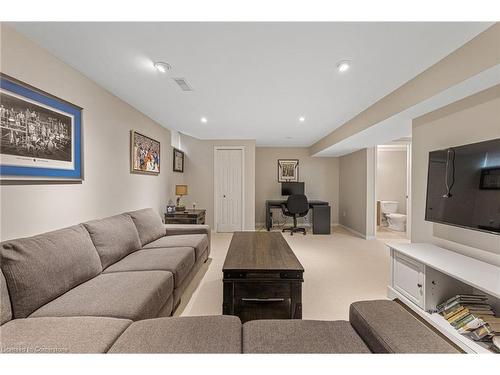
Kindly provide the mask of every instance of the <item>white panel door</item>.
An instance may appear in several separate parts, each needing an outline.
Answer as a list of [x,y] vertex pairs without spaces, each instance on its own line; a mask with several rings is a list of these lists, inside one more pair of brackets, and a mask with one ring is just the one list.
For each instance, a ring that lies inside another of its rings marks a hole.
[[215,191],[216,228],[216,232],[232,232],[242,230],[243,226],[242,208],[243,200],[243,149],[221,149],[217,148],[215,151]]

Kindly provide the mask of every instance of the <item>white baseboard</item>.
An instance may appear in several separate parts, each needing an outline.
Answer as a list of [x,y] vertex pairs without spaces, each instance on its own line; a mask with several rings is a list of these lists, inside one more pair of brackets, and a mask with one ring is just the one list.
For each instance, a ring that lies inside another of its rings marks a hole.
[[338,226],[343,228],[344,229],[357,236],[366,240],[370,240],[376,238],[373,236],[367,236],[349,227],[342,224],[338,223]]

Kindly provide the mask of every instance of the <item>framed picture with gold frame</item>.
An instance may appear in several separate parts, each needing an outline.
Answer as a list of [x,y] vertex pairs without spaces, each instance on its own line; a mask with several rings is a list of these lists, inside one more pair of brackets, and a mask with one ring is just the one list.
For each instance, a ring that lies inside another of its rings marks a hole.
[[135,173],[157,175],[160,173],[160,163],[161,159],[160,146],[160,142],[142,134],[132,130],[130,140],[130,150],[131,154],[130,158],[131,164],[131,173]]

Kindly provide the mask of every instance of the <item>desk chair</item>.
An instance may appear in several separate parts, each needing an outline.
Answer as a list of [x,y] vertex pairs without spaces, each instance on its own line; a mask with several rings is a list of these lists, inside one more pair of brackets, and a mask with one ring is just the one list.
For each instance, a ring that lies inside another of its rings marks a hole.
[[298,194],[296,195],[290,195],[287,200],[286,205],[285,203],[281,204],[282,211],[284,215],[288,216],[293,217],[293,227],[283,229],[282,232],[290,231],[292,236],[296,232],[301,232],[306,236],[306,229],[297,227],[297,217],[303,217],[307,215],[309,208],[309,206],[306,195]]

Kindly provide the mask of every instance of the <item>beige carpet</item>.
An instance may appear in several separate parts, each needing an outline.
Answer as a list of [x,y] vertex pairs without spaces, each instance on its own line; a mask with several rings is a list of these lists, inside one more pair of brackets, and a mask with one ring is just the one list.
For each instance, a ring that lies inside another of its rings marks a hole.
[[[305,269],[303,289],[303,319],[333,320],[348,319],[348,310],[350,303],[359,300],[380,299],[386,298],[386,290],[389,280],[389,251],[382,240],[364,240],[354,236],[342,228],[334,227],[332,235],[297,234],[293,236],[285,234],[286,239]],[[227,233],[213,233],[211,258],[202,268],[186,291],[179,307],[176,311],[175,316],[218,315],[222,312],[222,267],[232,234]]]

